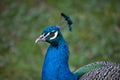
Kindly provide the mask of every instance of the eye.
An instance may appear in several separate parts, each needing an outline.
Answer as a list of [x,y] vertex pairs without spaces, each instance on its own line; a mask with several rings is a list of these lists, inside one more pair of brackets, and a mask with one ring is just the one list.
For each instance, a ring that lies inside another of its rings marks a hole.
[[54,32],[50,32],[49,37],[50,35],[50,40],[55,39],[58,35],[58,31]]
[[53,37],[55,35],[54,32],[50,32],[49,36],[50,34],[50,37]]

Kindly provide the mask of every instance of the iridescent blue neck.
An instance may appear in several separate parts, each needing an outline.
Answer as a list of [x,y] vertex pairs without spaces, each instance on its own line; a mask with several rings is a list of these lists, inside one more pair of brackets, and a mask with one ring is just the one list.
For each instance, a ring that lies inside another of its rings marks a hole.
[[69,67],[68,63],[69,55],[69,50],[67,44],[63,38],[61,36],[61,39],[59,41],[57,46],[54,46],[50,45],[47,51],[44,62],[42,74],[42,80],[77,80],[77,76],[75,74],[71,73]]

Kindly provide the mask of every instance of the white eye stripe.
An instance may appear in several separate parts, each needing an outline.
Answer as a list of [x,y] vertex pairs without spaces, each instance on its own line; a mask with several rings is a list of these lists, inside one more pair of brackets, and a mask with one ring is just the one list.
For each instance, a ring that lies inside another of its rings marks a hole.
[[47,33],[44,37],[47,37],[50,33],[51,32]]
[[56,31],[54,36],[50,38],[50,40],[55,39],[57,37],[58,33],[58,31]]

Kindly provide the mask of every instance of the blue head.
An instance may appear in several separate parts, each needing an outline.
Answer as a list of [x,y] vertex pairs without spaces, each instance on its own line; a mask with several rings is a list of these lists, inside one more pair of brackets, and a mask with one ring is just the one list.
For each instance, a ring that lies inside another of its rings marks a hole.
[[49,27],[45,28],[41,35],[36,39],[36,43],[42,41],[48,42],[49,43],[54,46],[58,45],[59,40],[62,38],[62,35],[59,28],[55,26],[47,26]]

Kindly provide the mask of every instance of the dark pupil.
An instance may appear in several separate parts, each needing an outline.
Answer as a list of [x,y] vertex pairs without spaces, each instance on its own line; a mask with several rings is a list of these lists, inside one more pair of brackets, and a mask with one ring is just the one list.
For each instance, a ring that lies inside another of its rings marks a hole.
[[54,32],[51,32],[50,35],[50,37],[53,37],[54,36]]

